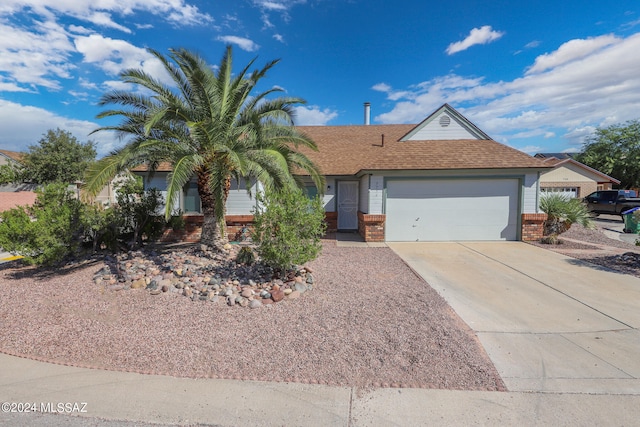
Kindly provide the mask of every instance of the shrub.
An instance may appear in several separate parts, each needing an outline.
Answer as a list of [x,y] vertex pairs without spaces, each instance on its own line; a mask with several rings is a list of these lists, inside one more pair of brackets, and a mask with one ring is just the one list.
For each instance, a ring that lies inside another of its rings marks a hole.
[[51,184],[37,191],[37,198],[33,206],[15,208],[0,214],[0,246],[11,253],[22,255],[26,263],[33,264],[51,265],[61,261],[67,256],[76,254],[80,247],[84,236],[85,225],[83,221],[83,212],[84,206],[67,188],[66,184]]
[[182,210],[178,210],[178,211],[173,213],[173,214],[167,223],[167,226],[171,228],[175,231],[181,231],[185,229],[186,223],[185,219],[184,219]]
[[264,262],[273,267],[285,272],[295,264],[299,265],[316,258],[321,252],[321,236],[325,233],[324,210],[322,201],[319,195],[310,200],[301,190],[293,190],[289,189],[257,196],[259,209],[254,210],[254,226],[252,238],[257,245],[257,252]]
[[253,264],[255,261],[255,256],[253,250],[249,247],[246,246],[241,248],[236,258],[236,262],[240,264],[244,264],[249,265]]
[[594,227],[590,212],[585,204],[580,199],[571,199],[559,193],[546,193],[541,198],[540,207],[542,211],[546,213],[548,217],[544,224],[544,236],[556,236],[568,230],[572,224],[577,223],[587,228],[592,228]]
[[163,197],[159,190],[155,189],[144,191],[140,188],[133,187],[132,193],[120,188],[117,197],[117,203],[114,207],[114,217],[115,227],[119,239],[125,240],[128,247],[131,248],[142,245],[144,236],[149,240],[155,240],[161,235],[165,224],[164,218],[159,213],[163,205]]

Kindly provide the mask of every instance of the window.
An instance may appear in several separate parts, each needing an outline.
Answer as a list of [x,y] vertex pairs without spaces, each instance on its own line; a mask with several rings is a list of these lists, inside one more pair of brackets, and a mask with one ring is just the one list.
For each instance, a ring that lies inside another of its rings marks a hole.
[[183,192],[183,209],[185,213],[202,213],[200,198],[198,194],[197,186],[197,182],[190,182],[185,185]]
[[576,187],[548,187],[544,188],[541,188],[541,192],[544,193],[560,193],[572,198],[576,198],[579,197],[579,189]]
[[311,198],[311,199],[316,197],[318,195],[318,191],[315,185],[308,185],[310,186],[305,186],[305,192],[307,196],[307,197]]

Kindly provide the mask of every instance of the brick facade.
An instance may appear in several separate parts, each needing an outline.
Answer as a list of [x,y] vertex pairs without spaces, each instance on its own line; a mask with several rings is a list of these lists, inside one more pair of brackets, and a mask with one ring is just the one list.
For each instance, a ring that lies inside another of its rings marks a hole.
[[[204,219],[202,215],[183,215],[185,222],[185,228],[181,230],[166,229],[160,239],[163,242],[174,242],[178,241],[185,242],[199,242],[201,238],[201,232]],[[225,218],[226,221],[227,233],[229,240],[234,240],[237,234],[245,227],[251,228],[253,223],[253,215],[227,215]]]
[[[185,222],[185,228],[181,230],[166,229],[160,239],[161,242],[199,242],[201,237],[201,232],[204,219],[202,215],[183,215]],[[235,240],[237,235],[242,232],[245,227],[251,229],[253,225],[253,215],[227,215],[225,218],[226,221],[227,233],[229,240]],[[327,224],[327,228],[326,232],[333,232],[337,231],[337,212],[325,212],[325,220]]]
[[325,212],[325,221],[327,225],[326,233],[332,232],[336,232],[337,230],[337,212]]
[[364,238],[365,242],[385,242],[385,227],[386,215],[382,214],[365,214],[359,211],[358,214],[358,233]]
[[528,213],[522,214],[522,234],[521,241],[533,241],[540,240],[543,236],[543,230],[544,232],[543,223],[547,218],[547,214],[543,213]]

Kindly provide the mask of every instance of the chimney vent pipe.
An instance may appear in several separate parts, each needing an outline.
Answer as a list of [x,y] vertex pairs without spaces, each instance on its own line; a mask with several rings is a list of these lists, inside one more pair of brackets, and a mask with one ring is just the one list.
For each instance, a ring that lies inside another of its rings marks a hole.
[[364,124],[366,125],[370,125],[370,104],[369,102],[365,102],[364,105]]

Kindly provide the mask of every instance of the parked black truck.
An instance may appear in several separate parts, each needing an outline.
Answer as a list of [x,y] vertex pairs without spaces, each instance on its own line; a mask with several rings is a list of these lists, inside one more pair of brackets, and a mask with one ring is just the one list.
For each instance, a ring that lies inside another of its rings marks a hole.
[[640,207],[640,198],[636,197],[635,191],[631,190],[603,190],[592,193],[583,199],[587,205],[589,210],[595,214],[608,214],[619,215],[628,210],[636,207]]

